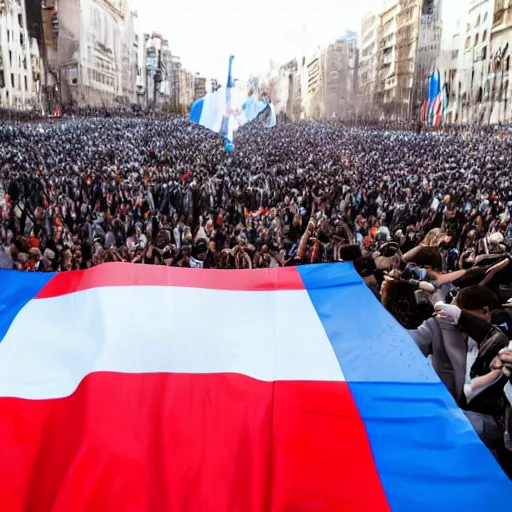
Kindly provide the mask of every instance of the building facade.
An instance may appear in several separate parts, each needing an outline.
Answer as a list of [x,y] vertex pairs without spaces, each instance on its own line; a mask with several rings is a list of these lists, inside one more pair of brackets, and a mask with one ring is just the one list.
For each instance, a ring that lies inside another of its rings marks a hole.
[[463,123],[474,123],[478,124],[484,121],[489,101],[489,92],[486,86],[489,80],[491,47],[490,45],[493,15],[494,11],[494,0],[471,0],[464,26],[461,31],[464,35],[460,39],[459,46],[458,79],[461,85],[457,84],[457,107],[456,120]]
[[180,108],[185,111],[188,111],[194,100],[195,91],[194,86],[194,74],[188,71],[182,67],[180,71],[179,82],[179,100]]
[[280,115],[289,120],[298,120],[301,116],[301,105],[302,101],[301,86],[301,78],[300,69],[298,61],[294,58],[279,68],[277,82],[277,89],[276,94],[273,100],[276,114]]
[[207,79],[204,77],[199,76],[199,74],[196,74],[194,82],[194,101],[198,99],[203,98],[206,94],[207,83]]
[[129,10],[128,0],[46,0],[43,9],[43,48],[45,67],[45,84],[49,97],[58,96],[58,101],[65,105],[70,104],[100,106],[109,106],[119,103],[135,103],[137,96],[137,67],[139,42],[135,29],[136,15]]
[[329,118],[347,119],[353,117],[355,110],[355,104],[357,97],[357,78],[358,60],[357,37],[356,33],[349,32],[346,35],[327,47],[325,54],[325,115]]
[[0,0],[0,108],[28,109],[34,107],[38,104],[39,70],[39,59],[37,46],[28,33],[25,0]]
[[438,66],[449,85],[450,92],[449,96],[450,100],[445,117],[447,123],[457,123],[483,125],[512,121],[512,113],[510,79],[510,48],[512,44],[512,1],[504,0],[472,0],[469,4],[468,12],[462,13],[462,18],[458,24],[451,48],[444,51],[443,56],[438,62]]
[[484,96],[488,97],[486,113],[484,115],[490,123],[505,122],[512,122],[512,90],[510,86],[511,72],[512,32],[512,0],[495,0],[491,32],[491,51],[488,77],[485,88]]
[[412,114],[413,119],[418,117],[424,102],[428,97],[428,83],[436,62],[440,55],[441,51],[442,29],[442,23],[440,17],[440,3],[435,1],[432,1],[423,3],[419,24],[417,52],[415,62],[415,69],[411,103]]
[[380,31],[381,27],[380,22],[380,17],[374,13],[369,13],[362,19],[361,32],[361,44],[359,58],[358,83],[358,99],[356,104],[359,114],[364,117],[371,118],[378,117],[377,99],[377,95],[379,71],[379,49]]

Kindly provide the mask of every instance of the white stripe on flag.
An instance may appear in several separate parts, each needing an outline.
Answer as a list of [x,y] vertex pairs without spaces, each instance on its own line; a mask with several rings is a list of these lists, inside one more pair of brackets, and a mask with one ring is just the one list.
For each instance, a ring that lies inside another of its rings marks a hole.
[[295,380],[342,381],[344,377],[328,338],[306,291],[243,292],[185,288],[140,286],[100,288],[54,298],[32,300],[18,314],[0,346],[0,395],[32,399],[54,398],[67,396],[74,392],[83,378],[92,372],[103,371],[130,373],[239,373],[262,381]]

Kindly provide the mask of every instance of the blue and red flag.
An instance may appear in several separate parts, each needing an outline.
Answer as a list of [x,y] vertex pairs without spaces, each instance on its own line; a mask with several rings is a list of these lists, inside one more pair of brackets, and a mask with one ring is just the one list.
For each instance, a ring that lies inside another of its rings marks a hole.
[[410,337],[378,302],[349,263],[247,271],[199,270],[124,264],[106,264],[89,270],[56,274],[0,272],[0,510],[40,512],[209,510],[214,511],[363,511],[428,512],[444,510],[498,510],[512,493],[511,485]]

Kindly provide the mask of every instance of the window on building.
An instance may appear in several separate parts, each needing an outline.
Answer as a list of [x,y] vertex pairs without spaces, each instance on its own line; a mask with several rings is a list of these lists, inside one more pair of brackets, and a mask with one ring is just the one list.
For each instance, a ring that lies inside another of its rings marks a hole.
[[13,51],[9,50],[9,63],[12,68],[12,52]]
[[488,16],[488,12],[485,12],[484,15],[483,21],[485,22],[487,20]]
[[465,49],[469,49],[471,43],[471,39],[469,35],[466,39],[465,44]]
[[23,27],[23,18],[22,13],[19,13],[18,16],[18,23],[20,27]]
[[10,30],[7,30],[7,41],[9,44],[10,40]]
[[483,42],[487,40],[487,30],[484,30],[482,37],[482,42]]
[[479,14],[477,18],[476,25],[474,26],[479,26],[481,23],[481,17]]
[[15,86],[15,77],[14,73],[11,73],[11,87],[14,88]]
[[475,36],[474,45],[474,47],[478,46],[479,42],[479,35],[478,32]]
[[28,89],[28,77],[26,76],[24,78],[24,82],[25,90],[27,93]]
[[487,58],[487,46],[484,46],[482,49],[482,60],[486,60]]
[[507,56],[505,63],[505,69],[506,71],[510,71],[510,56],[511,55]]

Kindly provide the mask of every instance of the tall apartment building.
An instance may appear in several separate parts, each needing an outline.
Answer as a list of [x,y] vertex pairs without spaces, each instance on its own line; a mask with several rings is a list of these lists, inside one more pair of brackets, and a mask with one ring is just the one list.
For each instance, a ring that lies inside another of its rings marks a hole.
[[345,36],[340,38],[334,43],[328,46],[325,53],[325,113],[328,118],[334,118],[345,119],[349,117],[354,113],[357,90],[357,75],[358,61],[357,34],[352,32],[348,32]]
[[173,54],[171,64],[171,79],[170,77],[171,85],[171,103],[176,112],[178,111],[180,104],[180,99],[181,95],[180,90],[180,81],[182,65],[180,57]]
[[325,67],[324,58],[324,52],[317,51],[308,62],[306,68],[306,76],[307,92],[304,99],[304,104],[305,116],[308,118],[319,119],[324,117],[325,113],[325,86],[324,71]]
[[396,102],[398,106],[401,93],[398,89],[398,40],[397,36],[398,26],[398,15],[400,12],[400,0],[396,1],[386,4],[384,11],[380,14],[381,24],[381,36],[379,42],[379,65],[380,63],[377,91],[379,104],[383,109],[386,108],[388,114],[400,114],[391,111]]
[[380,54],[379,58],[380,66],[378,89],[378,97],[383,113],[387,117],[404,119],[417,117],[426,94],[428,77],[439,54],[441,42],[441,25],[439,17],[440,0],[385,0],[385,6],[381,16]]
[[182,67],[180,71],[179,82],[179,100],[180,106],[188,110],[192,104],[194,100],[194,74],[190,72],[183,68]]
[[442,28],[442,24],[440,14],[440,1],[436,0],[428,0],[423,2],[419,23],[418,38],[416,54],[413,87],[411,101],[411,114],[415,119],[419,115],[422,106],[428,95],[428,83],[436,62],[441,52]]
[[276,94],[273,100],[276,111],[276,113],[284,115],[288,120],[298,120],[301,116],[301,80],[300,65],[295,57],[279,68],[277,80],[277,89]]
[[512,91],[510,86],[511,72],[512,34],[512,0],[495,0],[492,28],[491,31],[491,42],[492,54],[490,58],[489,74],[486,89],[489,93],[489,104],[487,114],[487,119],[491,122],[512,122]]
[[124,29],[122,33],[121,42],[122,45],[121,52],[122,91],[122,100],[127,103],[132,104],[136,103],[136,87],[137,77],[139,36],[136,31],[136,20],[137,16],[136,12],[129,10],[124,18]]
[[442,83],[447,84],[448,88],[448,105],[445,114],[445,121],[449,124],[455,123],[459,121],[459,106],[461,94],[462,84],[459,79],[459,70],[462,70],[463,50],[464,39],[461,36],[461,27],[465,27],[465,20],[457,20],[455,31],[452,35],[451,42],[444,48],[442,48],[440,54],[436,60],[436,64],[441,74]]
[[135,17],[129,8],[128,0],[46,0],[43,4],[43,57],[45,64],[45,76],[48,92],[58,92],[58,100],[65,104],[108,106],[118,102],[131,103],[136,101],[136,72],[138,48],[135,25]]
[[194,81],[194,101],[203,97],[206,95],[206,89],[207,79],[204,77],[199,76],[199,72],[198,74],[197,72]]
[[358,110],[362,115],[374,118],[376,114],[376,97],[378,85],[379,69],[379,45],[381,24],[380,23],[380,17],[374,13],[369,13],[363,17],[361,28],[361,41],[359,57],[358,76],[358,95],[357,106]]
[[0,107],[20,109],[25,109],[35,106],[37,102],[37,96],[36,85],[39,81],[38,54],[37,46],[28,34],[25,0],[0,0]]
[[172,73],[172,54],[168,40],[164,38],[160,33],[144,34],[145,56],[145,77],[146,105],[155,106],[162,106],[171,103]]
[[456,117],[457,121],[465,123],[481,123],[486,116],[487,106],[489,95],[486,85],[488,80],[491,49],[490,44],[493,14],[494,10],[494,0],[472,0],[469,5],[469,9],[464,22],[460,27],[459,54],[459,59],[457,71],[458,78],[457,89],[457,108]]

